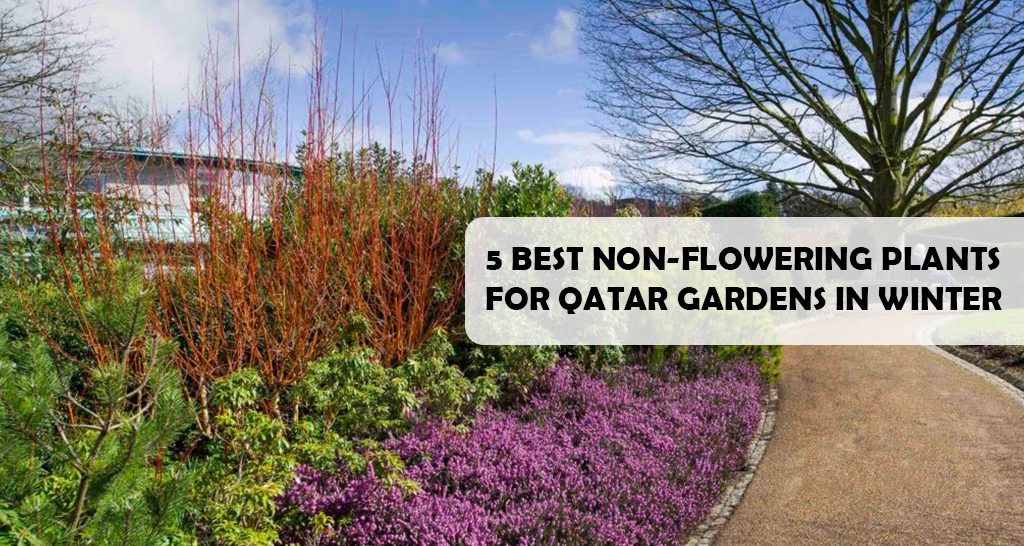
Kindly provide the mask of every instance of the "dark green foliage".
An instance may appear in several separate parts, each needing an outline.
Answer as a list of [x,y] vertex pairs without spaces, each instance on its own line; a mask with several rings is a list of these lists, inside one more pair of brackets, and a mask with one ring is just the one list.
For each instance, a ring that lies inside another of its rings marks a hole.
[[460,424],[467,422],[481,405],[497,396],[497,388],[491,374],[470,378],[448,362],[453,350],[442,332],[400,366],[384,366],[371,349],[349,346],[310,364],[306,378],[287,393],[294,411],[291,415],[274,415],[260,405],[269,395],[267,387],[254,369],[242,370],[213,383],[212,398],[217,435],[198,467],[193,492],[193,519],[198,535],[205,541],[229,545],[275,544],[278,539],[280,517],[275,500],[290,482],[292,469],[299,463],[327,469],[342,461],[355,473],[365,473],[372,464],[376,476],[402,487],[415,487],[401,477],[402,464],[395,455],[381,448],[381,440],[406,431],[414,417],[424,412]]
[[360,347],[336,352],[310,364],[305,379],[296,390],[300,402],[307,412],[318,416],[323,427],[347,436],[363,438],[380,436],[391,430],[401,429],[405,424],[405,413],[417,404],[417,398],[410,388],[408,381],[382,365],[374,359],[372,350]]
[[576,345],[578,346],[564,346],[560,348],[560,353],[564,356],[583,366],[589,371],[609,371],[617,368],[625,362],[626,356],[624,348],[618,345],[595,346]]
[[512,177],[501,176],[494,182],[492,173],[478,173],[478,183],[475,189],[481,202],[480,210],[483,216],[506,217],[567,217],[572,211],[573,196],[560,185],[554,172],[547,170],[541,164],[525,165],[515,162],[512,166],[513,172]]
[[757,364],[765,378],[773,382],[779,376],[782,357],[782,347],[777,345],[720,345],[711,347],[713,352],[718,357],[726,360],[739,357],[747,357]]
[[460,368],[449,363],[454,354],[454,349],[448,340],[446,334],[442,331],[427,341],[423,348],[402,365],[396,368],[397,376],[403,378],[417,395],[418,402],[415,411],[428,414],[457,424],[473,418],[476,411],[488,401],[497,398],[499,391],[493,372],[469,378]]
[[123,264],[114,274],[116,288],[83,301],[83,312],[103,340],[122,340],[120,359],[81,361],[74,374],[65,366],[57,366],[50,354],[51,347],[38,335],[11,335],[11,326],[0,330],[0,536],[12,540],[24,533],[46,544],[97,544],[146,545],[158,543],[178,533],[184,500],[184,469],[166,460],[165,453],[193,417],[181,390],[181,377],[171,364],[174,345],[145,334],[143,327],[147,298],[138,269]]
[[41,333],[47,340],[60,349],[51,354],[55,364],[67,373],[73,373],[79,360],[87,360],[92,358],[92,351],[82,333],[80,324],[69,306],[64,294],[52,283],[45,282],[17,288],[13,285],[0,286],[0,308],[4,313],[4,319],[0,324],[0,328],[14,339],[21,339],[33,332]]
[[701,210],[702,216],[709,217],[776,217],[780,216],[777,204],[770,192],[749,192],[727,201],[708,206]]
[[256,370],[246,369],[214,382],[211,398],[218,438],[209,446],[210,454],[197,465],[197,475],[190,508],[199,536],[216,543],[225,545],[272,544],[278,539],[276,524],[273,518],[276,510],[275,499],[287,484],[294,461],[293,447],[289,439],[286,423],[261,410],[259,402],[265,395],[265,385]]
[[689,350],[689,346],[651,346],[647,359],[647,367],[652,373],[657,370],[670,370],[680,374],[680,376],[687,377],[692,370]]
[[471,375],[487,377],[495,381],[502,403],[511,403],[522,400],[529,393],[534,382],[554,365],[559,355],[556,347],[550,346],[486,346],[468,345],[461,357],[466,360],[460,364]]
[[687,378],[695,378],[716,375],[732,362],[741,359],[749,360],[758,366],[762,374],[768,381],[773,382],[779,375],[782,353],[782,346],[753,345],[749,346],[737,345],[722,345],[718,346],[653,346],[639,349],[635,357],[646,359],[648,372],[657,375],[668,372]]

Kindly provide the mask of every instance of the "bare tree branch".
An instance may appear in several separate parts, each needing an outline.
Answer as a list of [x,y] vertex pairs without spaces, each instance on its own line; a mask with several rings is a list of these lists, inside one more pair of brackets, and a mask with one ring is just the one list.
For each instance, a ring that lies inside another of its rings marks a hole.
[[48,3],[31,0],[0,0],[0,133],[7,142],[39,135],[39,109],[51,110],[66,100],[65,95],[82,87],[83,72],[97,44],[84,37],[84,29],[74,23],[75,11],[65,8],[51,8]]
[[615,143],[607,149],[618,161],[621,174],[639,192],[728,192],[771,183],[816,203],[827,202],[844,212],[886,216],[923,215],[944,201],[1010,192],[1022,188],[1021,164],[1009,161],[1024,143],[1024,11],[1017,0],[592,0],[584,10],[585,50],[597,61],[599,86],[588,98],[608,118],[603,127]]

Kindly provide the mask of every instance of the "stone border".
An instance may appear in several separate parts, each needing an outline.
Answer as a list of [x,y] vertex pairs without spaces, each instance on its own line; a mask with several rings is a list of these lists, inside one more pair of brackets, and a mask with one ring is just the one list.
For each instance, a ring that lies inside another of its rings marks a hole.
[[987,372],[997,376],[1018,389],[1024,392],[1024,377],[1019,376],[1007,371],[1003,365],[994,363],[986,358],[971,351],[955,346],[940,345],[939,348],[954,356],[963,360]]
[[772,438],[775,426],[778,403],[778,388],[772,385],[767,396],[765,408],[762,414],[757,433],[750,443],[745,464],[738,477],[731,480],[720,495],[718,502],[711,510],[703,521],[692,533],[685,545],[690,546],[710,546],[740,503],[765,453],[768,443]]
[[964,352],[954,347],[933,345],[927,348],[943,356],[948,360],[987,380],[1024,406],[1024,387],[1020,386],[1020,379],[1002,370],[997,366],[976,357],[967,359],[961,356]]
[[938,321],[922,331],[918,332],[918,338],[926,348],[935,353],[988,381],[1024,406],[1024,389],[1020,385],[1019,379],[991,364],[976,358],[966,359],[962,356],[963,351],[949,346],[939,346],[934,344],[934,335],[942,321]]

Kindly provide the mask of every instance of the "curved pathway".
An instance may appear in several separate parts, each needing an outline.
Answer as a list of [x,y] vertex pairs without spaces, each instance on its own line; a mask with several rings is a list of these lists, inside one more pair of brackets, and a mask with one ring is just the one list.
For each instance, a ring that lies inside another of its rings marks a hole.
[[785,347],[778,418],[773,438],[745,497],[716,540],[716,545],[804,544],[1024,544],[1024,403],[989,380],[926,347],[900,346],[848,347],[806,347]]

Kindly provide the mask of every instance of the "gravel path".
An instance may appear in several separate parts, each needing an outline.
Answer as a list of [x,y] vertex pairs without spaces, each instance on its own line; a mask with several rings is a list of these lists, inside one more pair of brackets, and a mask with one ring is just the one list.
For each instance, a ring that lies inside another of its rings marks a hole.
[[1024,404],[985,378],[924,347],[786,347],[775,435],[744,499],[715,542],[723,545],[786,544],[1024,544]]

